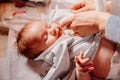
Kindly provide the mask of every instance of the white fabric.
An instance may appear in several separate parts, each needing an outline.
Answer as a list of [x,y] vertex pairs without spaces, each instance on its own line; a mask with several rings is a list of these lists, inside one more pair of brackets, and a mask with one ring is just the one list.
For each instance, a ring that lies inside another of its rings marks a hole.
[[120,5],[117,3],[120,3],[120,0],[110,0],[112,1],[111,6],[111,11],[112,15],[120,16]]
[[94,0],[95,4],[95,6],[96,10],[100,11],[104,11],[103,12],[107,9],[105,9],[105,4],[106,0]]
[[72,5],[80,1],[81,0],[51,0],[50,10],[51,9],[69,9],[71,6]]
[[111,68],[109,73],[106,79],[120,80],[120,45],[118,44],[115,52],[111,60]]
[[49,16],[48,19],[49,23],[56,23],[60,25],[61,24],[65,21],[73,16],[73,14],[71,10],[65,9],[57,9],[59,10],[54,9],[52,10],[51,10],[48,16]]
[[[42,61],[47,63],[52,66],[48,68],[46,68],[48,69],[44,71],[47,71],[46,76],[45,74],[43,80],[56,80],[60,78],[61,76],[62,75],[66,73],[67,71],[71,71],[71,67],[70,63],[72,63],[69,61],[73,61],[73,58],[78,55],[81,50],[84,50],[85,52],[84,57],[90,57],[90,61],[92,61],[93,60],[96,53],[98,49],[100,40],[101,40],[101,38],[99,34],[95,35],[93,35],[85,37],[75,37],[67,36],[63,36],[52,46],[42,53],[41,54],[36,60],[42,60]],[[71,77],[71,80],[75,80],[75,73],[72,73],[69,79],[70,80]],[[72,66],[75,66],[73,63]],[[45,69],[44,67],[46,66],[44,66],[43,69]]]
[[6,61],[6,57],[2,57],[1,59],[0,57],[0,80],[10,80],[9,76],[10,78],[9,71],[8,65],[9,66],[7,63],[9,62]]

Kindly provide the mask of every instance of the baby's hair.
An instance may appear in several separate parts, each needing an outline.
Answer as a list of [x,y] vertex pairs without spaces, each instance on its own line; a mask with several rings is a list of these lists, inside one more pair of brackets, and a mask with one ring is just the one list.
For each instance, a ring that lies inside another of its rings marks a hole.
[[28,29],[32,26],[28,26],[30,25],[30,23],[26,23],[28,24],[24,24],[26,25],[22,28],[18,34],[17,39],[17,46],[20,53],[21,54],[28,58],[33,59],[37,57],[39,55],[32,55],[37,52],[34,51],[36,51],[32,46],[31,47],[29,43],[31,43],[35,40],[33,39],[28,38],[31,36],[26,33],[30,30]]

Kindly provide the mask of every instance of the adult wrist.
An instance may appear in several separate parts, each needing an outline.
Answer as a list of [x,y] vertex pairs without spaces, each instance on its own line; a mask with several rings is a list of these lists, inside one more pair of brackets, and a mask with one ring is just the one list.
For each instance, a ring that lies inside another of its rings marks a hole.
[[98,27],[100,32],[105,33],[105,29],[107,22],[107,21],[110,16],[110,14],[105,12],[100,12],[98,15]]

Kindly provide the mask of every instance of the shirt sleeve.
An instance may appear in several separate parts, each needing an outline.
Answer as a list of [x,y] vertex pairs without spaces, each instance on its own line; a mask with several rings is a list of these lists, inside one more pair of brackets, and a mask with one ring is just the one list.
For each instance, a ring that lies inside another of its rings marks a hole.
[[119,43],[120,43],[120,17],[116,16],[110,16],[110,17],[107,22],[105,35],[107,39],[108,39],[114,42]]

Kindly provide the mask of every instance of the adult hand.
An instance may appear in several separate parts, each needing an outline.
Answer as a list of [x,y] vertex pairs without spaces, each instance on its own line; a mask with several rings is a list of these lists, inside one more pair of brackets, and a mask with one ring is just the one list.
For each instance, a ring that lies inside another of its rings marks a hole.
[[95,7],[94,0],[80,0],[82,1],[78,2],[72,6],[71,7],[72,10],[76,10],[78,12],[84,11],[95,10]]
[[72,16],[71,19],[66,20],[63,24],[62,26],[68,25],[67,26],[67,28],[72,29],[76,32],[81,36],[85,36],[91,34],[101,31],[102,32],[104,32],[107,20],[109,18],[110,14],[108,13],[97,11],[87,11],[85,12],[76,13],[73,18]]

